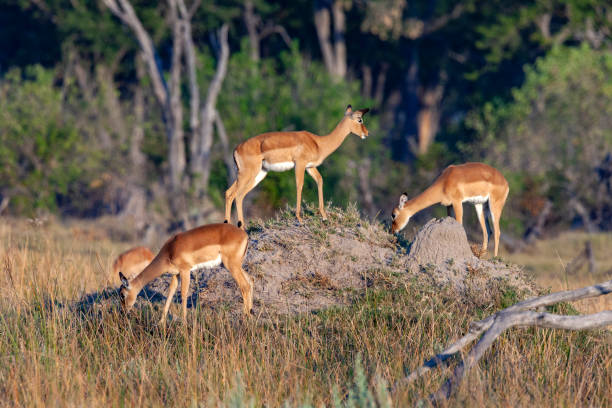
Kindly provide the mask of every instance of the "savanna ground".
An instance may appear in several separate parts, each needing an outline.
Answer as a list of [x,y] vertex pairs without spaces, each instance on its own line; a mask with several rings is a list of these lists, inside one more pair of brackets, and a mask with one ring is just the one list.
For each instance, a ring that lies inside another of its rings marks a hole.
[[[492,289],[490,298],[457,296],[451,288],[436,287],[422,280],[388,275],[359,291],[349,304],[315,312],[269,315],[265,319],[237,317],[229,308],[211,308],[197,303],[189,311],[186,324],[172,319],[165,330],[157,325],[161,305],[147,302],[126,317],[118,307],[109,270],[114,257],[133,243],[111,240],[101,224],[38,222],[3,218],[0,227],[0,291],[0,406],[77,406],[100,405],[157,406],[402,406],[413,405],[438,388],[450,373],[449,369],[436,371],[411,385],[392,391],[387,388],[465,332],[470,322],[516,302],[527,295],[503,283]],[[448,406],[611,406],[612,400],[612,337],[610,331],[566,332],[544,329],[514,329],[502,336],[460,388],[460,392],[449,401]],[[606,253],[612,245],[612,236],[568,233],[556,239],[536,244],[529,253],[509,255],[502,251],[502,259],[522,264],[544,291],[579,287],[611,278],[603,273],[611,267]],[[592,240],[598,270],[592,276],[583,271],[572,277],[563,276],[563,264],[572,259],[587,238]],[[591,312],[612,306],[610,295],[599,301],[556,306],[553,310],[560,313]],[[97,293],[110,300],[105,304],[77,302],[90,293]],[[305,224],[317,222],[312,211],[306,213]],[[180,310],[174,303],[170,313]],[[406,248],[397,244],[398,252]]]

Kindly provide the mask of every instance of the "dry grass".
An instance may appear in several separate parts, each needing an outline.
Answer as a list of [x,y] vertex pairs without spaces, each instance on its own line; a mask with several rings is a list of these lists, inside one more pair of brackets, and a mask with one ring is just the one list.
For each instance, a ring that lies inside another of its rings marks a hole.
[[[612,247],[612,233],[602,233],[590,234],[582,232],[565,232],[552,239],[539,241],[525,252],[505,255],[506,259],[514,263],[524,265],[526,270],[542,288],[548,288],[552,291],[574,289],[594,284],[612,279],[612,258],[610,254]],[[566,267],[578,253],[583,250],[587,241],[591,242],[596,265],[596,270],[591,274],[586,266],[576,273],[571,274],[567,273]],[[599,311],[612,309],[612,295],[576,302],[575,306],[583,313],[594,313]]]
[[[373,284],[355,304],[312,314],[280,315],[274,320],[237,319],[222,309],[212,310],[198,306],[190,310],[186,324],[172,320],[165,330],[155,326],[160,313],[158,303],[125,317],[114,303],[107,306],[74,302],[92,291],[112,297],[107,271],[114,256],[130,245],[115,243],[96,233],[77,233],[59,225],[35,226],[22,221],[3,221],[0,227],[0,291],[0,406],[164,406],[282,406],[363,406],[375,400],[379,405],[410,406],[437,388],[450,372],[441,371],[389,396],[385,385],[397,381],[450,341],[464,334],[470,321],[515,302],[520,297],[512,287],[498,286],[486,303],[461,300],[454,293],[419,282],[408,282],[385,275],[384,284]],[[449,402],[449,406],[612,406],[612,354],[611,335],[605,331],[575,333],[531,329],[515,330],[503,336],[463,385],[458,395]]]

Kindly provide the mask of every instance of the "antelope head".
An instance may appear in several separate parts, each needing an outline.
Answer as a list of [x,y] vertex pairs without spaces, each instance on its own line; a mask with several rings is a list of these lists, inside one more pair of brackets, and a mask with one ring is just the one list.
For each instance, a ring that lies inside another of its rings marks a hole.
[[363,122],[363,117],[369,110],[369,108],[362,109],[353,111],[351,105],[348,105],[345,112],[345,117],[348,117],[350,121],[350,131],[356,135],[364,139],[368,137],[369,133]]
[[400,231],[407,225],[412,214],[408,210],[405,206],[406,202],[408,201],[408,197],[406,193],[403,193],[400,197],[398,207],[394,208],[392,215],[392,220],[391,233],[396,233]]
[[123,307],[125,311],[130,311],[136,301],[136,297],[137,295],[131,286],[127,278],[124,276],[122,272],[119,272],[119,277],[121,281],[121,287],[119,292],[121,297],[121,302]]

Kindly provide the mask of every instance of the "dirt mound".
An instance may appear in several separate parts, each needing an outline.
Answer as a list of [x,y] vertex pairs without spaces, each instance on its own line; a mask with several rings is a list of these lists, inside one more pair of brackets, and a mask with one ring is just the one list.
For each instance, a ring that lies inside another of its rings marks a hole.
[[[305,215],[303,224],[299,224],[291,213],[287,212],[272,220],[254,222],[249,229],[249,242],[244,269],[254,278],[254,312],[258,313],[262,309],[283,313],[294,313],[326,308],[331,306],[345,304],[371,284],[374,277],[383,274],[404,273],[405,267],[392,236],[386,232],[380,224],[371,224],[359,218],[358,212],[354,209],[343,212],[334,210],[328,213],[330,220],[324,223],[317,214]],[[192,299],[212,308],[227,307],[238,311],[242,304],[240,293],[233,279],[224,267],[192,272]],[[161,278],[149,285],[151,289],[165,294],[169,279]]]
[[431,264],[442,264],[446,263],[451,259],[459,261],[476,259],[475,258],[469,246],[465,229],[453,218],[448,217],[441,219],[431,219],[423,228],[419,230],[411,246],[409,257],[411,261],[422,265]]
[[[520,288],[529,288],[519,268],[480,260],[471,254],[464,228],[452,218],[430,221],[420,230],[410,248],[399,243],[381,223],[371,223],[361,218],[355,207],[347,210],[332,209],[328,211],[329,221],[323,222],[312,207],[308,207],[304,216],[304,224],[298,224],[292,212],[286,210],[275,219],[251,223],[249,230],[249,244],[244,268],[254,279],[254,310],[255,314],[304,312],[346,304],[370,287],[387,287],[412,283],[418,281],[455,290],[461,295],[486,297],[491,284],[506,281]],[[240,314],[243,300],[233,279],[224,267],[212,269],[203,269],[193,273],[190,288],[189,307],[196,304],[215,309],[222,308]],[[141,301],[163,301],[169,282],[167,275],[152,282],[144,289]],[[180,303],[180,295],[174,300]]]
[[465,229],[453,218],[448,217],[441,219],[432,219],[418,232],[412,244],[408,257],[408,271],[414,273],[422,272],[434,283],[441,286],[451,285],[461,296],[470,297],[488,297],[490,285],[503,282],[520,290],[530,292],[534,289],[533,284],[527,279],[519,266],[506,263],[499,259],[487,260],[476,258],[470,248]]

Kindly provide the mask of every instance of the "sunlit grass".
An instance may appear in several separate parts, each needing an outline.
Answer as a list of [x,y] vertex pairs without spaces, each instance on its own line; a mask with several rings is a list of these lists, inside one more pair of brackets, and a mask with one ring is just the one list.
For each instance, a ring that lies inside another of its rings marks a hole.
[[[514,254],[504,254],[504,258],[518,264],[524,265],[526,270],[540,286],[556,291],[574,289],[594,284],[612,279],[612,258],[610,254],[612,247],[612,233],[596,233],[590,234],[583,232],[565,232],[554,238],[538,241],[525,252]],[[596,270],[590,274],[587,265],[575,273],[569,273],[565,267],[584,249],[586,241],[591,241]],[[576,302],[576,306],[581,312],[590,313],[612,309],[612,295]]]
[[[512,288],[499,286],[487,303],[474,303],[457,297],[452,291],[432,287],[418,280],[395,279],[388,275],[350,306],[295,316],[279,315],[264,319],[244,319],[222,309],[214,311],[201,306],[189,310],[187,324],[172,319],[165,329],[156,325],[160,315],[159,304],[147,304],[126,317],[113,300],[78,305],[84,294],[98,291],[110,297],[108,269],[114,257],[130,244],[110,242],[101,231],[82,232],[96,226],[73,229],[54,224],[39,227],[23,221],[10,221],[0,226],[1,293],[0,303],[0,405],[43,406],[151,406],[249,406],[309,406],[365,405],[376,400],[381,407],[390,400],[393,406],[410,406],[437,389],[451,371],[442,370],[391,394],[387,388],[466,331],[470,321],[513,302],[522,296]],[[575,333],[536,329],[521,329],[502,336],[448,405],[531,406],[610,406],[612,402],[612,348],[610,334],[605,331]],[[178,314],[177,304],[170,311]]]

